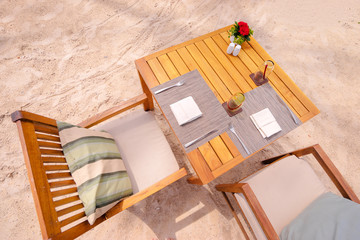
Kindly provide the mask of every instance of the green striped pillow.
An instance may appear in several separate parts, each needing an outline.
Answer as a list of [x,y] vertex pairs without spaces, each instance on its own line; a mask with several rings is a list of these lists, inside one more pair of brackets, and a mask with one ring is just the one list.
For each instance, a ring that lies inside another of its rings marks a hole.
[[84,205],[85,212],[89,222],[92,226],[95,220],[119,202],[123,198],[133,193],[130,180],[127,173],[115,141],[109,133],[105,132],[100,132],[88,129],[62,122],[57,121],[60,139],[65,157],[72,175],[77,186],[79,196]]

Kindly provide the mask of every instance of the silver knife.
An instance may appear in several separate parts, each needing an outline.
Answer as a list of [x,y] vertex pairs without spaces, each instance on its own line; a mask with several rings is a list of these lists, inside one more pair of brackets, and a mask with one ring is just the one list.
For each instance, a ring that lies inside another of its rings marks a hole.
[[287,105],[281,98],[277,93],[276,95],[277,97],[280,102],[286,107],[288,111],[291,115],[291,116],[296,124],[299,124],[300,123],[298,119],[294,114],[292,111]]
[[204,135],[193,140],[185,144],[184,143],[185,148],[186,148],[203,139],[207,137],[213,133],[214,133],[218,130],[213,130],[209,132]]

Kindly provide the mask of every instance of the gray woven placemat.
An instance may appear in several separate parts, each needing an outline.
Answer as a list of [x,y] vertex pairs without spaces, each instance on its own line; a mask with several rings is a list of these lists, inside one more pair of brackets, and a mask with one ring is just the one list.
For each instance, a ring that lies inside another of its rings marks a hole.
[[[198,71],[194,70],[181,76],[151,89],[154,92],[159,89],[172,85],[185,78],[185,84],[182,86],[173,88],[160,93],[156,95],[154,95],[157,101],[169,122],[179,140],[183,145],[213,130],[217,129],[217,131],[204,139],[185,149],[187,153],[188,153],[219,135],[223,133],[226,129],[231,120],[211,90]],[[169,106],[174,103],[189,96],[192,96],[203,114],[201,117],[193,121],[182,126],[179,126],[178,123]]]
[[[154,96],[160,106],[181,143],[184,144],[217,128],[217,131],[206,138],[185,149],[188,153],[226,131],[244,158],[248,155],[243,148],[234,134],[229,131],[229,123],[232,122],[235,130],[250,152],[250,154],[261,149],[273,141],[289,132],[299,125],[296,125],[284,103],[274,90],[268,83],[256,88],[249,92],[245,93],[246,100],[243,106],[243,111],[230,118],[198,71],[195,70],[190,72],[151,89],[153,92],[164,87],[166,87],[176,83],[182,79],[185,79],[185,84],[179,87],[175,87]],[[169,105],[189,96],[192,96],[202,112],[203,116],[196,120],[182,126],[179,126],[169,106]],[[264,139],[251,121],[249,116],[268,107],[283,130],[269,138]]]
[[[268,82],[263,85],[245,93],[245,101],[242,107],[243,111],[231,118],[235,130],[250,152],[250,154],[261,149],[270,143],[286,134],[298,126],[293,119],[284,102],[278,95]],[[282,130],[268,138],[263,138],[251,120],[249,116],[266,108],[268,108],[276,119]],[[242,156],[244,157],[248,156],[234,134],[228,130],[227,132],[234,143],[239,150]]]

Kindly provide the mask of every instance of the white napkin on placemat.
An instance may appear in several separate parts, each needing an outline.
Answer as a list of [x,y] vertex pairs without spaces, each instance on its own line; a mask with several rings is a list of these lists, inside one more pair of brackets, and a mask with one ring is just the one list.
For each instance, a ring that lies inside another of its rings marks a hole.
[[202,116],[202,113],[193,98],[194,97],[189,96],[189,97],[183,99],[170,105],[171,110],[173,113],[179,125],[183,125],[184,124],[192,121]]
[[250,118],[263,137],[264,138],[265,138],[269,137],[278,132],[282,130],[281,128],[274,117],[271,112],[268,108],[266,108],[254,114],[250,115]]

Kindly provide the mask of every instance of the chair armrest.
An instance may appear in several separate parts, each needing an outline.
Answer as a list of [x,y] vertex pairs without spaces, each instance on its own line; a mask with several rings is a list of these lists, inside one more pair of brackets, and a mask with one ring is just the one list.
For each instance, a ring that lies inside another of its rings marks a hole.
[[312,154],[316,159],[335,185],[342,195],[342,196],[351,200],[357,203],[360,203],[359,199],[346,181],[319,144],[311,146],[285,154],[262,161],[262,163],[267,164],[271,163],[285,156],[290,155],[294,155],[298,157],[310,154]]
[[360,200],[359,199],[354,192],[347,182],[343,177],[336,167],[332,162],[328,156],[321,147],[321,146],[317,144],[307,148],[299,150],[293,152],[294,155],[298,157],[301,156],[308,154],[312,154],[317,160],[321,166],[330,178],[342,195],[342,196],[360,204]]
[[[117,115],[136,106],[144,103],[147,99],[147,95],[144,93],[121,103],[117,106],[111,108],[101,113],[95,115],[78,124],[78,125],[82,127],[89,128],[112,117]],[[12,113],[11,116],[13,122],[17,122],[19,120],[24,120],[43,123],[52,126],[57,127],[56,120],[36,114],[20,110],[19,110]]]
[[[245,197],[255,216],[263,230],[267,238],[271,240],[279,239],[279,238],[273,227],[261,206],[259,202],[251,188],[249,184],[245,183],[237,183],[233,184],[223,184],[217,185],[215,186],[217,190],[223,192],[225,197],[226,198],[225,192],[236,193],[242,193]],[[231,203],[227,200],[231,208]]]
[[43,123],[52,126],[57,126],[56,121],[56,120],[46,117],[26,111],[19,110],[12,113],[11,116],[13,122],[17,122],[19,120],[26,120],[30,121]]
[[178,180],[187,175],[187,172],[185,168],[183,168],[179,169],[179,170],[147,188],[137,193],[126,198],[121,201],[106,213],[104,217],[109,218],[126,209],[132,206],[138,202],[159,191],[174,182]]
[[110,118],[128,110],[136,106],[144,103],[147,99],[147,95],[144,93],[142,94],[137,96],[121,103],[117,106],[111,108],[101,113],[95,115],[78,124],[80,126],[85,128],[89,128]]

